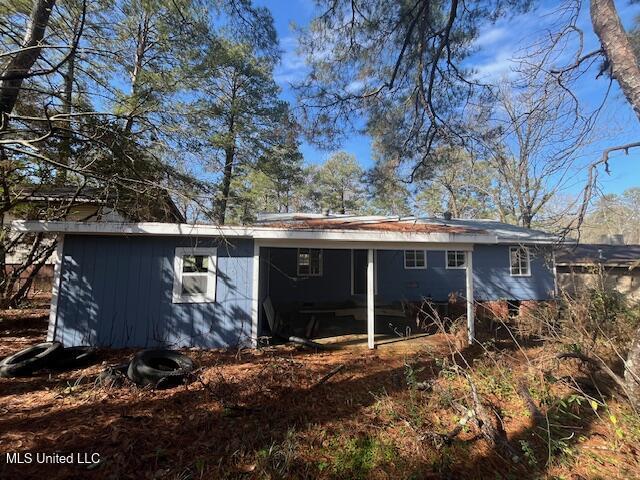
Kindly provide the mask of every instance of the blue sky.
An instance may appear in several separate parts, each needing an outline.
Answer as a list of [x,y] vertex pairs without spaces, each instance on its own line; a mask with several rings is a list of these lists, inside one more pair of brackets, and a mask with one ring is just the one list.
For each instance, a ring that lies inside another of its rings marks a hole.
[[[556,19],[555,8],[558,2],[541,2],[535,9],[527,13],[483,28],[477,41],[478,53],[469,59],[469,66],[477,70],[479,76],[488,81],[494,81],[514,74],[515,59],[523,49],[533,44]],[[296,52],[296,35],[292,25],[305,26],[315,16],[316,8],[314,0],[300,0],[280,1],[257,0],[256,4],[270,7],[278,33],[283,53],[282,60],[275,73],[277,81],[282,89],[282,97],[296,104],[289,84],[303,78],[306,70],[305,61]],[[599,156],[603,148],[638,139],[640,125],[615,84],[607,106],[600,118],[603,140],[593,144],[581,162],[582,166]],[[640,148],[625,156],[621,153],[612,156],[611,168],[613,173],[608,177],[602,172],[601,177],[601,187],[605,192],[618,193],[631,186],[640,186]],[[583,79],[576,89],[581,102],[587,105],[596,105],[603,97],[607,83],[606,79],[594,80],[595,72]],[[370,139],[365,136],[354,135],[342,145],[342,149],[354,154],[364,168],[372,165]],[[585,32],[585,52],[597,48],[598,42],[592,31],[588,14],[588,1],[584,3],[579,19],[579,25]],[[616,4],[623,22],[628,26],[640,12],[640,5],[617,0]],[[301,148],[307,163],[322,163],[331,152],[320,150],[304,142]],[[565,190],[567,194],[576,194],[583,185],[585,171],[578,166]]]

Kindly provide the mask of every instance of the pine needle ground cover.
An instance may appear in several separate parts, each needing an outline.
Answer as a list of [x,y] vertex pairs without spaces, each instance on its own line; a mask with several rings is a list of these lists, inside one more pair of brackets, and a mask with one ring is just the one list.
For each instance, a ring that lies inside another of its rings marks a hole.
[[[200,366],[190,384],[162,391],[127,385],[118,388],[95,385],[95,378],[106,365],[128,360],[133,350],[102,351],[100,363],[86,369],[52,374],[44,372],[26,378],[0,379],[0,478],[153,478],[182,479],[219,478],[275,479],[280,478],[374,479],[421,478],[522,478],[607,479],[640,477],[637,446],[640,438],[640,419],[603,378],[593,378],[574,360],[558,362],[555,347],[538,342],[513,342],[510,336],[492,335],[481,344],[452,354],[450,336],[441,333],[412,344],[400,343],[373,351],[355,348],[321,353],[284,346],[238,352],[185,350]],[[5,356],[42,339],[46,331],[46,310],[2,312],[0,355]],[[96,465],[7,465],[6,452],[99,452],[101,462]],[[503,431],[508,443],[491,445],[476,419],[471,384],[497,432]],[[317,381],[341,364],[345,366],[321,385]]]

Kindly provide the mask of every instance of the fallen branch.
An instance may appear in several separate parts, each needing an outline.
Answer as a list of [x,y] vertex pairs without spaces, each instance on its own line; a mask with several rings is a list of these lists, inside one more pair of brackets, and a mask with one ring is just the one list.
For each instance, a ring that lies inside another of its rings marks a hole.
[[624,380],[611,369],[602,359],[590,357],[584,354],[576,352],[564,352],[556,355],[556,358],[560,360],[565,359],[577,359],[592,366],[597,370],[602,370],[627,394],[627,389]]
[[463,374],[467,380],[471,390],[471,396],[474,407],[476,421],[479,429],[482,435],[492,448],[505,454],[512,462],[517,463],[520,461],[519,455],[514,449],[509,442],[505,430],[501,428],[500,419],[495,411],[493,413],[498,421],[498,427],[494,426],[491,416],[484,405],[481,401],[475,384],[469,375],[465,371]]
[[517,392],[521,396],[531,415],[533,419],[535,425],[541,424],[545,421],[545,417],[539,409],[535,403],[529,392],[529,389],[527,384],[523,382],[518,385]]
[[341,364],[336,367],[322,377],[315,383],[308,388],[312,389],[315,388],[323,384],[329,380],[332,377],[344,369],[345,365],[346,364]]

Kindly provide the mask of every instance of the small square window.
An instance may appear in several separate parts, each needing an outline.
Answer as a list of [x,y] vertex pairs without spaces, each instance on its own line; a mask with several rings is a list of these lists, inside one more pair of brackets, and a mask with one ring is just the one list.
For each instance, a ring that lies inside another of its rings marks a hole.
[[216,248],[201,248],[179,247],[175,249],[174,266],[174,270],[173,303],[202,303],[215,301],[216,275]]
[[317,249],[299,248],[297,256],[297,276],[322,276],[322,249]]
[[446,253],[446,268],[451,269],[460,269],[466,267],[466,251],[456,251],[448,250]]
[[426,250],[405,250],[404,255],[405,269],[424,269],[427,267],[426,260]]
[[510,247],[509,251],[510,267],[510,272],[511,276],[530,276],[530,256],[529,247]]

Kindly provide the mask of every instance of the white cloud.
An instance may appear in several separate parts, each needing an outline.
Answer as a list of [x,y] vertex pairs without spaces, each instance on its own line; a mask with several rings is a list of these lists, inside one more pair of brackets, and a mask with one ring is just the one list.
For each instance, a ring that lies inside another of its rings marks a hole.
[[484,48],[490,46],[494,44],[500,40],[505,38],[508,34],[508,30],[503,27],[494,27],[481,33],[478,37],[474,43],[474,46],[478,48]]
[[286,87],[291,83],[302,79],[306,73],[308,68],[304,57],[297,52],[297,39],[293,36],[288,36],[281,39],[280,43],[283,53],[280,62],[276,68],[274,73],[274,77],[281,87]]
[[476,71],[474,78],[486,82],[492,82],[511,77],[515,74],[514,69],[518,63],[518,58],[526,48],[539,38],[542,29],[547,25],[551,18],[545,10],[540,8],[507,19],[503,19],[495,24],[488,23],[481,29],[478,37],[473,45],[478,51],[469,60],[468,65]]
[[474,66],[476,79],[487,82],[499,80],[503,78],[512,76],[514,73],[513,68],[517,63],[514,59],[514,51],[510,49],[505,49],[497,51],[496,55],[486,61],[477,63]]

